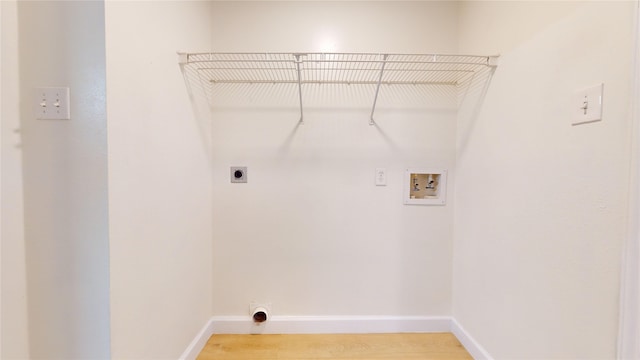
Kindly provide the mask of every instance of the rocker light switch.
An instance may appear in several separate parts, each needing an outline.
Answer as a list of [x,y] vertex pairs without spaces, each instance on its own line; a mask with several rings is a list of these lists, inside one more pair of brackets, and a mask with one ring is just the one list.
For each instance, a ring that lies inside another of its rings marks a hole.
[[573,107],[572,112],[572,125],[576,125],[598,121],[602,120],[603,90],[603,84],[601,84],[585,89],[576,92],[572,104]]

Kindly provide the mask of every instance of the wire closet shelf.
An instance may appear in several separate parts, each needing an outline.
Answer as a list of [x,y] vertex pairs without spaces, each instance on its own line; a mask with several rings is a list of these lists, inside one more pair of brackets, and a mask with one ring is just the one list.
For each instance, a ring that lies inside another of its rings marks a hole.
[[369,124],[374,124],[373,117],[381,85],[459,85],[470,81],[478,71],[497,65],[497,56],[423,54],[390,54],[356,53],[225,53],[211,52],[207,53],[179,53],[180,65],[194,67],[201,77],[212,84],[253,84],[262,83],[285,84],[297,84],[300,104],[300,122],[303,122],[303,85],[313,84],[375,85],[375,91]]

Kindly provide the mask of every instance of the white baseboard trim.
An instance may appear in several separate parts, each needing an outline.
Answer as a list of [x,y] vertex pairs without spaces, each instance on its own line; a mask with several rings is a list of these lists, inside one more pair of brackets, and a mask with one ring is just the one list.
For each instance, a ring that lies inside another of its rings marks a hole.
[[468,333],[456,320],[452,318],[451,321],[451,331],[475,360],[493,360],[490,354]]
[[179,360],[195,360],[206,344],[208,340],[213,334],[213,317],[207,323],[201,330],[180,357]]
[[451,317],[404,316],[274,316],[266,322],[256,326],[250,316],[213,316],[213,333],[224,334],[310,334],[333,333],[355,333],[422,332],[451,332]]
[[435,332],[452,332],[475,360],[494,360],[487,351],[453,318],[446,316],[308,316],[274,316],[265,323],[256,326],[250,316],[213,316],[202,329],[179,358],[181,360],[195,360],[212,334],[298,334],[345,333],[391,333],[414,332],[424,333]]

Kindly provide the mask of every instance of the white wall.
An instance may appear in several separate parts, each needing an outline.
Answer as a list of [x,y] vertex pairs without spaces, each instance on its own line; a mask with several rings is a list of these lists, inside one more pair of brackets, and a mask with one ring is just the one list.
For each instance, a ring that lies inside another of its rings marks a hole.
[[[453,216],[452,201],[445,207],[407,206],[402,205],[403,172],[406,167],[442,167],[451,170],[450,181],[455,180],[455,97],[444,103],[431,102],[428,96],[406,108],[393,101],[409,98],[412,91],[405,88],[383,89],[376,117],[378,126],[368,126],[368,120],[374,87],[305,87],[305,124],[299,127],[295,89],[266,86],[259,91],[257,84],[237,92],[221,90],[215,93],[212,119],[213,193],[213,310],[215,315],[248,315],[250,301],[271,302],[273,315],[449,315],[451,311],[451,247]],[[456,52],[457,4],[433,2],[215,2],[213,6],[213,51],[334,51],[422,53],[427,52]],[[248,166],[248,184],[229,184],[229,166]],[[374,169],[382,166],[388,170],[388,186],[374,187]]]
[[176,51],[183,49],[206,49],[210,44],[210,4],[199,1],[151,2],[135,2],[107,1],[106,17],[109,156],[109,204],[110,224],[112,357],[116,359],[154,359],[177,358],[211,316],[212,293],[211,288],[211,167],[199,120],[195,117],[177,59]]
[[[628,118],[631,58],[633,2],[467,2],[460,9],[460,52],[501,53],[500,63],[477,117],[468,109],[461,111],[459,119],[454,252],[454,317],[496,358],[615,358],[618,306],[619,269],[627,208],[630,122]],[[604,117],[602,122],[578,126],[570,126],[572,92],[604,81]]]
[[2,190],[1,253],[1,290],[0,359],[28,358],[27,304],[26,297],[26,265],[24,237],[22,167],[19,130],[20,126],[19,107],[19,77],[17,5],[16,1],[1,1],[0,5],[1,13],[1,75],[1,117],[2,149],[1,172]]
[[[2,358],[24,357],[30,339],[32,357],[81,357],[144,358],[176,358],[211,315],[246,315],[249,300],[272,302],[275,315],[447,315],[452,314],[495,358],[609,358],[614,357],[620,249],[625,227],[629,145],[627,110],[631,33],[631,3],[470,2],[465,4],[430,2],[107,2],[103,16],[101,2],[2,2],[2,277]],[[375,128],[368,125],[370,88],[307,88],[305,125],[297,127],[295,91],[214,93],[217,107],[209,119],[188,89],[198,81],[183,78],[174,55],[176,51],[321,51],[501,53],[501,62],[477,117],[472,117],[475,102],[467,100],[458,117],[450,100],[419,102],[401,89],[383,89]],[[409,166],[436,166],[450,169],[449,204],[445,207],[402,206],[402,171]],[[71,86],[73,120],[62,122],[33,121],[27,101],[19,111],[14,91],[19,87],[22,99],[30,99],[30,89],[39,85]],[[589,125],[569,127],[569,100],[574,89],[605,82],[605,121]],[[108,109],[109,221],[107,230],[104,60],[106,56]],[[229,165],[249,166],[249,184],[229,185]],[[374,187],[374,168],[387,167],[389,186]],[[24,228],[18,211],[7,216],[6,206],[20,208],[24,191]],[[111,317],[106,296],[109,264],[111,281]],[[70,41],[42,41],[42,33]],[[13,133],[20,110],[21,137]],[[6,53],[17,48],[20,59]],[[31,333],[27,340],[27,308]],[[8,270],[16,276],[5,282]]]
[[[3,26],[18,26],[5,46],[14,51],[7,64],[13,73],[2,86],[12,86],[3,96],[8,95],[8,113],[3,114],[3,183],[3,223],[11,225],[3,230],[3,276],[10,270],[10,282],[3,278],[3,294],[8,300],[3,305],[3,339],[3,358],[21,358],[26,356],[26,328],[28,319],[30,356],[34,358],[109,358],[109,298],[107,212],[105,87],[103,6],[101,2],[19,2],[5,6],[12,9],[3,15]],[[35,86],[65,86],[71,89],[71,120],[57,121],[35,121],[32,103]],[[26,267],[26,300],[24,294],[25,263]],[[4,206],[15,206],[9,213]],[[12,92],[19,89],[19,98]],[[21,213],[24,199],[24,219]]]

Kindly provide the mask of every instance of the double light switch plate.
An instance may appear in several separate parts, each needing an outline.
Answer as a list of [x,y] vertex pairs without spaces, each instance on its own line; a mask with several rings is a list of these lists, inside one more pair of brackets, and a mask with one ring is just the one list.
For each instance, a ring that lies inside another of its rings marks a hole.
[[70,120],[69,88],[65,87],[44,87],[35,89],[35,113],[36,119],[49,120]]

